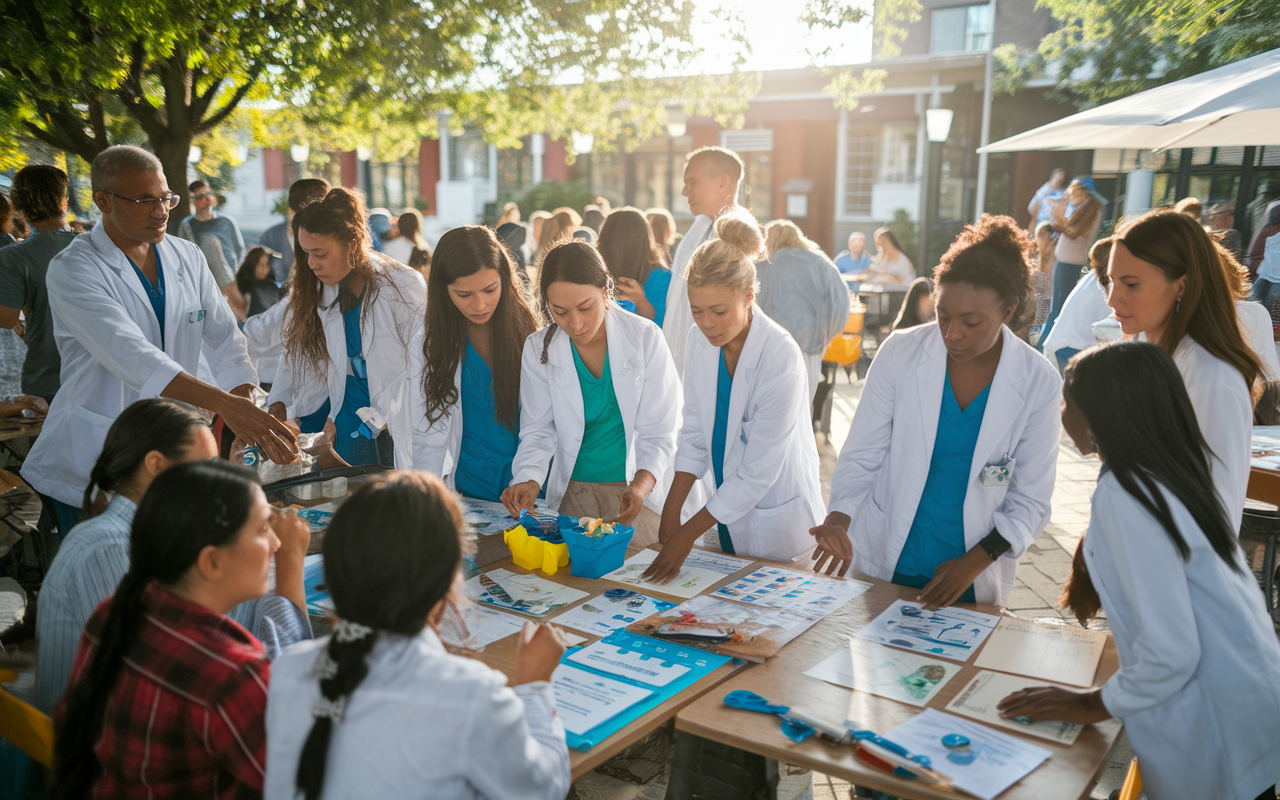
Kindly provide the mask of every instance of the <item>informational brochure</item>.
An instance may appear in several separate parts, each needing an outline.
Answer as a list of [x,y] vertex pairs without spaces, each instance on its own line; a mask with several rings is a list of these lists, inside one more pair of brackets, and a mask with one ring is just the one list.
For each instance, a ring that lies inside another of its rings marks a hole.
[[993,615],[950,606],[929,612],[920,604],[896,599],[892,605],[855,634],[861,639],[962,662],[966,661],[992,632],[1001,618]]
[[602,676],[561,663],[554,671],[552,680],[557,710],[566,730],[571,734],[582,735],[653,695],[652,690]]
[[771,567],[762,567],[747,576],[714,592],[713,596],[755,605],[799,611],[814,611],[829,613],[870,589],[871,585],[862,581],[827,577]]
[[497,534],[516,526],[520,522],[509,514],[502,503],[458,496],[463,512],[464,521],[473,533],[484,536]]
[[831,683],[919,707],[925,706],[959,671],[961,667],[945,660],[895,649],[850,637],[848,651],[838,651],[803,674]]
[[636,587],[645,591],[683,598],[691,598],[706,591],[726,577],[751,566],[752,561],[721,554],[698,550],[691,551],[677,577],[665,584],[654,583],[640,578],[658,555],[656,550],[645,549],[625,561],[622,567],[605,575],[602,579]]
[[626,630],[632,634],[693,646],[711,652],[761,663],[776,654],[780,648],[798,636],[820,619],[820,615],[806,615],[784,609],[761,607],[723,600],[710,596],[693,598],[669,610],[628,626]]
[[480,650],[488,645],[520,632],[525,621],[520,618],[465,599],[456,608],[449,606],[438,628],[440,638],[447,645],[469,650]]
[[544,617],[553,610],[586,597],[588,593],[552,582],[531,574],[517,574],[501,568],[475,576],[466,582],[467,589],[474,599],[482,603],[536,617]]
[[673,607],[674,603],[650,597],[630,589],[610,588],[603,593],[555,617],[554,622],[559,625],[574,629],[594,636],[603,637],[618,629]]
[[977,667],[1082,687],[1091,687],[1107,638],[1105,633],[1067,625],[1047,625],[1010,617],[1003,617],[990,637],[975,663]]
[[998,704],[1012,693],[1031,687],[1048,685],[1043,681],[1018,676],[982,670],[946,707],[949,711],[969,717],[994,726],[1072,746],[1083,728],[1082,724],[1057,721],[1031,721],[1024,718],[1005,719],[997,710]]
[[639,652],[603,642],[597,642],[572,652],[567,656],[570,661],[599,671],[626,678],[648,685],[662,687],[686,675],[691,668]]
[[[905,748],[913,755],[928,756],[935,770],[951,778],[958,789],[984,800],[991,800],[1035,769],[1052,755],[1048,750],[966,719],[929,708],[885,735],[887,739]],[[942,742],[943,738],[954,734],[966,738],[969,744],[958,748],[948,748]]]

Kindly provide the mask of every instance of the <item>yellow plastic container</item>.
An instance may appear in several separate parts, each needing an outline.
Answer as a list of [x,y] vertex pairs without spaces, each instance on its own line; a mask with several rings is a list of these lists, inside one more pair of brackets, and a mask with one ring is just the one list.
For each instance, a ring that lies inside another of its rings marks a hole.
[[517,566],[531,570],[541,569],[545,574],[552,575],[569,563],[568,545],[564,543],[553,544],[528,534],[523,526],[517,526],[504,532],[504,540],[511,552],[513,560]]

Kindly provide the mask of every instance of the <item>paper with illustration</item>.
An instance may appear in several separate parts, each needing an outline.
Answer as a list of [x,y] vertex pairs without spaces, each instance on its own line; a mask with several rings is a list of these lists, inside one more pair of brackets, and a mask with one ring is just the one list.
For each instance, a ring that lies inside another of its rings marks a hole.
[[569,733],[583,735],[629,708],[653,695],[654,691],[579,669],[562,663],[554,671],[552,681],[558,715]]
[[920,604],[896,599],[891,606],[856,633],[859,638],[870,641],[962,662],[966,661],[992,632],[1000,618],[993,615],[955,607],[940,608],[934,611],[925,610]]
[[567,655],[569,660],[582,666],[649,685],[663,687],[688,673],[691,668],[633,650],[625,649],[603,642],[597,642]]
[[757,662],[762,662],[776,654],[780,648],[812,626],[823,615],[815,614],[807,615],[788,610],[753,606],[708,596],[699,596],[691,599],[671,609],[628,626],[627,633],[689,645],[715,653]]
[[445,613],[438,627],[439,636],[444,643],[451,646],[471,650],[480,650],[490,644],[519,632],[523,628],[524,620],[473,601],[463,600],[457,606],[447,605]]
[[1082,687],[1091,687],[1107,638],[1106,633],[1065,625],[1045,625],[1011,617],[1003,617],[989,638],[974,666]]
[[603,593],[555,617],[554,623],[596,636],[603,637],[618,629],[660,612],[674,607],[674,603],[650,597],[630,589],[610,588]]
[[465,582],[469,593],[479,602],[537,617],[544,617],[553,610],[588,596],[587,592],[574,589],[532,575],[516,574],[504,569],[498,569],[476,576]]
[[677,577],[665,584],[658,584],[640,578],[658,555],[656,550],[645,549],[625,561],[622,567],[605,575],[602,579],[640,588],[646,591],[683,598],[691,598],[709,589],[716,583],[728,576],[751,566],[751,561],[730,556],[697,550],[691,551]]
[[518,525],[519,521],[511,516],[502,503],[458,496],[459,502],[463,512],[464,521],[471,531],[479,535],[492,535],[500,533]]
[[851,579],[838,579],[771,567],[763,567],[737,581],[714,592],[713,596],[761,606],[802,611],[818,611],[828,613],[840,607],[871,588],[871,584]]
[[1079,724],[1056,721],[1040,721],[1034,722],[1002,718],[997,710],[998,703],[1013,693],[1031,687],[1048,685],[1045,681],[1001,673],[982,671],[946,706],[947,710],[998,727],[1068,745],[1073,745],[1083,726]]
[[[903,651],[850,637],[848,651],[838,651],[822,662],[804,673],[820,680],[919,707],[926,705],[960,670],[960,666],[938,658]],[[848,717],[853,718],[857,715],[851,709]]]

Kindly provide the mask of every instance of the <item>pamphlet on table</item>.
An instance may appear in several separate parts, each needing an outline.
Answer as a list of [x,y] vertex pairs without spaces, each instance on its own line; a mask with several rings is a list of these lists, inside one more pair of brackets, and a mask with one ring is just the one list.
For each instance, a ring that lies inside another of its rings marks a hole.
[[674,607],[674,603],[650,597],[630,589],[610,588],[603,593],[561,614],[554,619],[557,624],[595,636],[603,637],[620,628]]
[[1031,687],[1048,685],[1045,681],[983,670],[947,705],[946,710],[969,717],[994,726],[1068,745],[1073,745],[1083,727],[1079,724],[1056,721],[1042,721],[1032,722],[1024,718],[1004,719],[997,710],[998,703],[1013,693]]
[[870,584],[858,580],[833,578],[770,567],[762,567],[743,578],[714,592],[713,596],[754,605],[805,612],[812,611],[830,613],[871,588]]
[[553,610],[587,597],[588,593],[546,580],[531,574],[515,574],[503,568],[475,576],[466,582],[467,589],[474,599],[482,603],[536,617],[545,617]]
[[654,691],[582,670],[562,663],[554,671],[552,680],[557,710],[566,730],[572,734],[582,735],[613,718],[620,713],[651,696]]
[[974,666],[1082,687],[1091,687],[1107,638],[1105,633],[1067,625],[1046,625],[1011,617],[1003,617],[989,638]]
[[896,599],[891,606],[855,634],[861,639],[962,662],[966,661],[992,632],[1001,618],[993,615],[955,607],[942,608],[932,611],[925,610],[921,604]]
[[776,654],[780,648],[812,626],[822,615],[801,613],[784,609],[758,607],[708,596],[699,596],[691,599],[671,609],[628,626],[626,630],[631,634],[690,645],[711,652],[761,663]]
[[726,577],[751,566],[752,561],[721,554],[698,550],[691,551],[677,577],[664,585],[645,580],[640,577],[650,566],[658,554],[655,550],[645,549],[625,561],[622,567],[605,575],[603,579],[674,597],[691,598],[706,591]]
[[899,650],[849,637],[849,650],[837,652],[804,673],[820,680],[922,708],[959,672],[960,666],[942,659]]
[[510,515],[502,503],[458,496],[459,502],[463,511],[464,521],[472,532],[484,536],[497,534],[514,527],[520,522]]
[[522,619],[469,600],[461,600],[457,606],[448,606],[438,629],[441,640],[447,645],[468,650],[480,650],[488,645],[519,632],[525,623]]
[[663,687],[684,676],[690,671],[689,667],[664,660],[664,659],[604,642],[597,642],[568,654],[568,660],[583,666],[652,686]]

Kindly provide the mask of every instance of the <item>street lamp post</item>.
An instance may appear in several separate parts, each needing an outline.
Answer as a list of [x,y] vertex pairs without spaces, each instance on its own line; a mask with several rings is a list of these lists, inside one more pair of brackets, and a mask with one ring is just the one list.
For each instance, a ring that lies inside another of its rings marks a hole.
[[926,150],[921,179],[922,203],[918,231],[918,270],[927,268],[927,242],[928,230],[936,211],[936,203],[933,202],[931,177],[940,147],[948,139],[954,115],[953,109],[939,108],[930,108],[925,110]]

